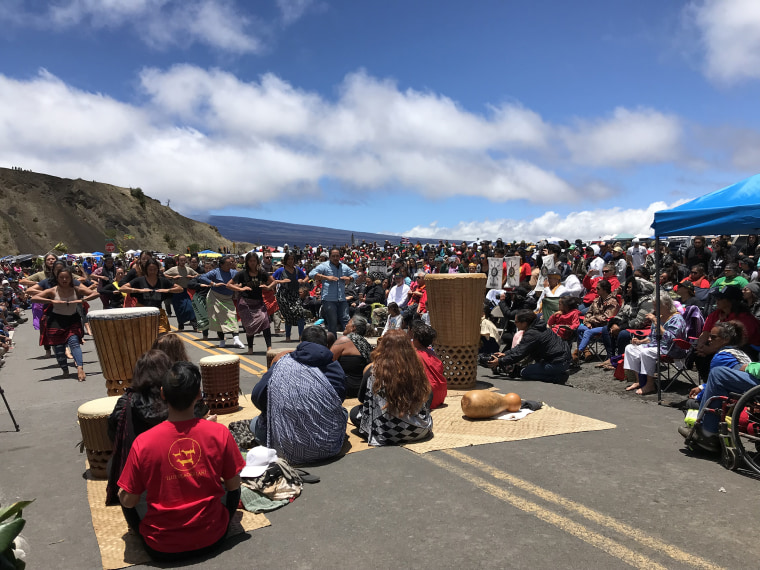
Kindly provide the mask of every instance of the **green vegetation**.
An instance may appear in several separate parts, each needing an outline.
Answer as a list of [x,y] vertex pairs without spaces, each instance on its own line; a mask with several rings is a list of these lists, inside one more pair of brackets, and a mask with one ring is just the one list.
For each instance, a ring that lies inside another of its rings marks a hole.
[[61,242],[59,242],[59,243],[55,245],[53,249],[58,252],[64,254],[68,252],[68,248],[65,243]]
[[175,252],[177,247],[177,243],[175,239],[171,234],[167,233],[164,236],[164,241],[165,241],[170,252]]
[[146,196],[142,190],[143,189],[139,188],[130,188],[130,193],[133,197],[137,199],[140,205],[144,210],[146,207]]
[[24,527],[26,521],[22,517],[22,510],[33,501],[21,501],[13,504],[0,510],[0,568],[5,569],[10,569],[23,570],[26,565],[24,561],[17,559],[14,553],[14,543],[19,534]]

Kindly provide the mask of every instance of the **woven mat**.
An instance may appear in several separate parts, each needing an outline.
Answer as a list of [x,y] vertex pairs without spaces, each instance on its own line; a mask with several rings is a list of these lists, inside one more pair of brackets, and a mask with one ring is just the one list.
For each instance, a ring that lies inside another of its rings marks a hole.
[[[239,408],[236,412],[229,414],[218,415],[218,422],[224,425],[228,425],[233,422],[244,419],[251,419],[259,415],[259,411],[251,402],[248,398],[240,397],[239,402]],[[365,440],[359,436],[355,427],[349,422],[346,430],[347,438],[339,455],[340,456],[373,448],[367,444]],[[350,411],[351,408],[360,404],[359,399],[348,399],[344,401],[343,406]]]
[[[134,534],[129,532],[120,506],[105,506],[106,488],[107,482],[103,480],[89,480],[87,482],[87,489],[88,501],[90,506],[93,526],[99,546],[104,570],[112,570],[150,562],[150,558],[143,548],[140,539]],[[270,526],[269,520],[262,514],[254,514],[242,510],[238,510],[226,536],[231,537],[242,533]]]
[[461,394],[451,395],[451,390],[445,401],[445,407],[439,407],[431,412],[433,420],[433,437],[429,440],[402,445],[407,449],[420,454],[432,451],[501,442],[522,440],[571,433],[612,429],[617,425],[545,406],[536,412],[519,421],[493,420],[472,420],[464,418],[461,408]]

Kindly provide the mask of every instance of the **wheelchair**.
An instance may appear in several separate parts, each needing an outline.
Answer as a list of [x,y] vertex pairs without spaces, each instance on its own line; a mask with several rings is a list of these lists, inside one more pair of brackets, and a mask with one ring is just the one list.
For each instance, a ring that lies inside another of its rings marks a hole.
[[[701,424],[705,413],[712,413],[719,416],[719,438],[721,450],[721,463],[726,469],[735,470],[744,466],[760,476],[760,385],[752,388],[743,394],[732,393],[727,396],[716,396],[710,399],[696,419],[695,426]],[[685,445],[691,450],[696,449],[691,440],[693,429],[685,441]]]

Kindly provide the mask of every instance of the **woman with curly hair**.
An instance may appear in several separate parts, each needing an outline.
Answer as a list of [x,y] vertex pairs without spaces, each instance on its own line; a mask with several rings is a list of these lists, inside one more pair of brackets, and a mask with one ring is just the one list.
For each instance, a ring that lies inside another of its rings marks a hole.
[[378,340],[378,344],[372,355],[372,363],[365,372],[358,396],[362,405],[353,408],[350,413],[351,420],[370,445],[377,446],[410,442],[425,439],[432,433],[432,419],[430,415],[432,391],[422,363],[405,333],[400,330],[392,330]]

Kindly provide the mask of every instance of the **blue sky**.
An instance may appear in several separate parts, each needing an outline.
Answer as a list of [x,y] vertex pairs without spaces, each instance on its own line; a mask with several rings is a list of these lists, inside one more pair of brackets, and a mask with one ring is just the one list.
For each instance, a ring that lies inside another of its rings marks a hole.
[[699,0],[675,2],[656,0],[431,1],[193,0],[58,0],[53,2],[5,0],[0,5],[0,153],[5,164],[66,177],[92,179],[142,190],[186,214],[228,214],[415,236],[477,238],[594,238],[622,232],[647,235],[653,212],[725,186],[760,171],[760,2],[753,0]]

